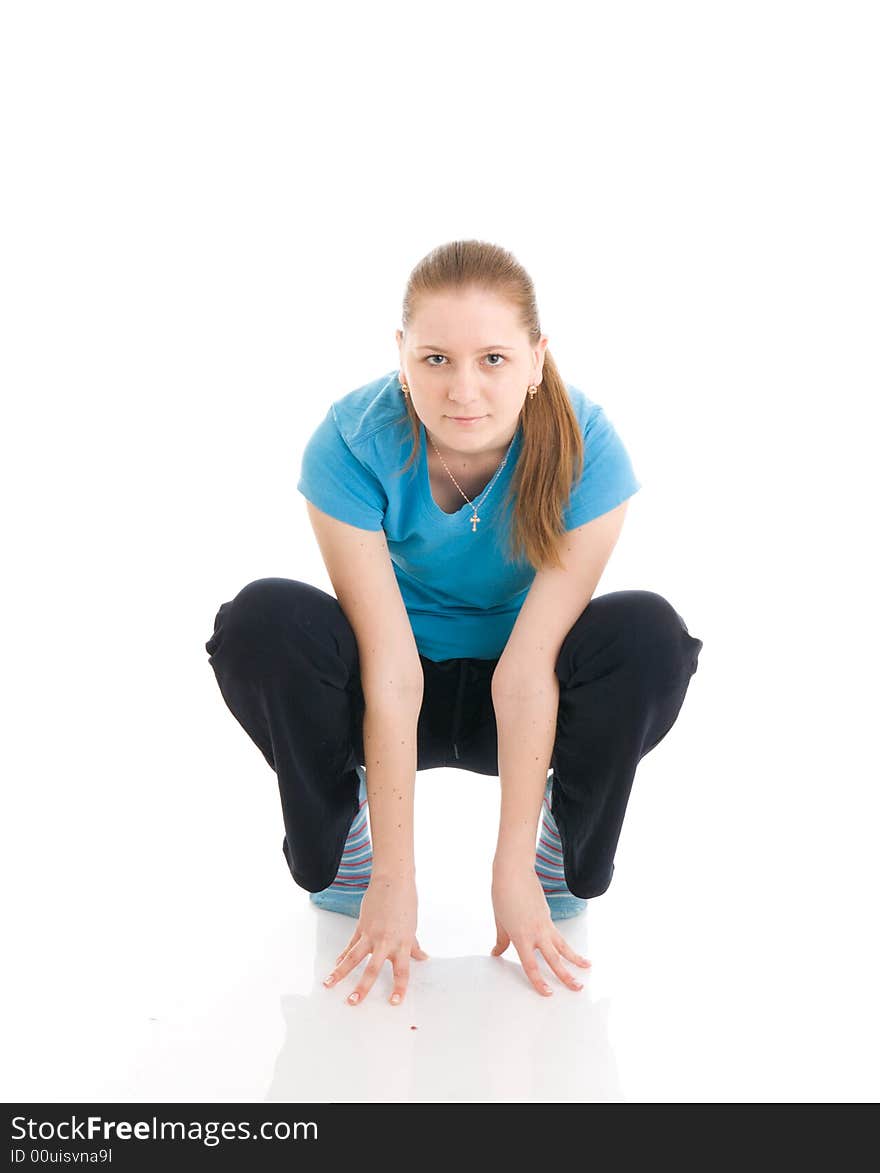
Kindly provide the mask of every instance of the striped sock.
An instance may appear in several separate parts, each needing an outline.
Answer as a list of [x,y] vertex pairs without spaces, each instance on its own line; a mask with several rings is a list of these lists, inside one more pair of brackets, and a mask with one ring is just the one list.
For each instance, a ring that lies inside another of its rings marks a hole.
[[566,886],[561,838],[550,808],[552,784],[552,777],[548,777],[542,804],[542,819],[536,853],[535,869],[551,910],[551,920],[563,919],[576,915],[586,907],[586,900],[574,896]]
[[360,916],[360,905],[371,878],[372,850],[367,820],[368,809],[365,770],[358,764],[356,768],[360,779],[358,811],[351,824],[335,879],[329,887],[317,893],[310,893],[310,901],[320,907],[355,917]]

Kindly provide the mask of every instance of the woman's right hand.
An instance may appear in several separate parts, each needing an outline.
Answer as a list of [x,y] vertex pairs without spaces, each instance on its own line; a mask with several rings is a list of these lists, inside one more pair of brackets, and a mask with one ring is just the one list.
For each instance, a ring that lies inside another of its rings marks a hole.
[[416,938],[417,910],[417,892],[414,878],[391,877],[373,874],[362,900],[360,916],[353,936],[337,960],[337,965],[323,982],[329,989],[347,975],[368,954],[373,954],[356,989],[347,999],[352,1005],[362,1002],[374,983],[386,959],[392,962],[394,984],[390,1000],[393,1005],[401,1002],[405,995],[409,977],[409,959],[426,960],[429,955],[422,950]]

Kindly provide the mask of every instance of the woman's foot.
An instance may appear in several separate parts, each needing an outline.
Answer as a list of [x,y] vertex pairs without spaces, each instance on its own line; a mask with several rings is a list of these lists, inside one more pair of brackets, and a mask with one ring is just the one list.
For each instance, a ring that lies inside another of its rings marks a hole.
[[550,809],[552,788],[552,769],[548,778],[542,805],[542,820],[539,840],[537,845],[535,869],[538,875],[554,921],[577,916],[585,910],[588,901],[573,895],[566,886],[561,839]]
[[332,884],[324,890],[310,894],[310,901],[318,907],[355,918],[359,918],[362,899],[370,881],[372,860],[371,842],[367,822],[367,802],[366,779],[364,767],[356,765],[360,781],[358,797],[359,806],[350,828],[337,874]]

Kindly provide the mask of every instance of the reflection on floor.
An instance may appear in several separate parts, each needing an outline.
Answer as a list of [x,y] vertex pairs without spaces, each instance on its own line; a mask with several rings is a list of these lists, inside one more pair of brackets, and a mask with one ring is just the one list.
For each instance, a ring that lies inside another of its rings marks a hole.
[[[594,963],[579,993],[565,989],[539,956],[554,996],[541,998],[527,981],[513,945],[500,959],[489,956],[496,936],[489,889],[499,800],[498,780],[448,769],[419,773],[416,804],[416,847],[420,942],[431,957],[412,964],[409,991],[401,1006],[390,1006],[391,967],[388,962],[361,1006],[345,1003],[366,963],[333,990],[321,984],[355,929],[354,920],[316,908],[290,878],[280,851],[282,836],[272,773],[244,751],[226,777],[212,779],[211,828],[204,825],[204,792],[183,803],[158,852],[109,878],[96,845],[69,887],[57,876],[49,919],[20,918],[21,989],[7,995],[6,1099],[26,1101],[207,1102],[450,1102],[725,1101],[876,1098],[877,1087],[867,1028],[868,982],[855,967],[847,971],[847,989],[833,987],[831,966],[818,970],[813,949],[820,906],[817,898],[756,863],[769,844],[754,838],[751,812],[717,796],[736,792],[720,763],[711,797],[699,777],[699,747],[670,738],[663,755],[648,755],[640,766],[618,852],[613,885],[578,918],[559,923],[561,934]],[[681,830],[681,812],[703,821],[702,837]],[[456,870],[450,873],[443,847],[455,841]],[[836,921],[828,916],[822,924],[829,944]]]

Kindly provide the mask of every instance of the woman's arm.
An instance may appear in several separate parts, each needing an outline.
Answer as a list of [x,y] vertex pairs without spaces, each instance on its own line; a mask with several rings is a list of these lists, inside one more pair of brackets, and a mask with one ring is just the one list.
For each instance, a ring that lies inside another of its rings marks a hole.
[[537,991],[546,997],[553,994],[537,963],[538,950],[556,976],[572,990],[583,988],[565,964],[565,960],[588,969],[591,962],[579,956],[552,923],[549,907],[535,868],[537,825],[554,739],[560,687],[554,671],[545,667],[520,676],[522,684],[514,693],[492,685],[498,731],[502,802],[501,819],[492,875],[492,897],[497,936],[492,955],[501,956],[512,942],[519,955],[524,972]]
[[502,790],[502,810],[496,861],[523,861],[528,854],[533,865],[538,818],[554,743],[559,699],[559,683],[555,668],[564,640],[592,598],[620,534],[628,506],[626,500],[604,514],[561,535],[559,550],[561,565],[538,570],[492,677],[492,692],[499,738],[498,756]]
[[414,842],[414,795],[417,764],[417,728],[423,693],[422,684],[412,684],[394,691],[384,690],[375,697],[366,689],[363,731],[367,792],[373,855],[372,873],[375,878],[412,879],[415,875]]
[[559,697],[559,682],[553,669],[535,668],[520,680],[517,686],[492,683],[492,695],[498,733],[498,758],[501,788],[501,812],[494,867],[534,865],[538,823],[555,737]]
[[421,662],[411,626],[395,576],[384,531],[363,530],[324,513],[308,501],[308,513],[339,604],[354,633],[357,645],[360,680],[365,703],[363,730],[368,805],[373,845],[373,874],[380,872],[411,878],[414,874],[413,809],[416,766],[416,732],[424,685]]

